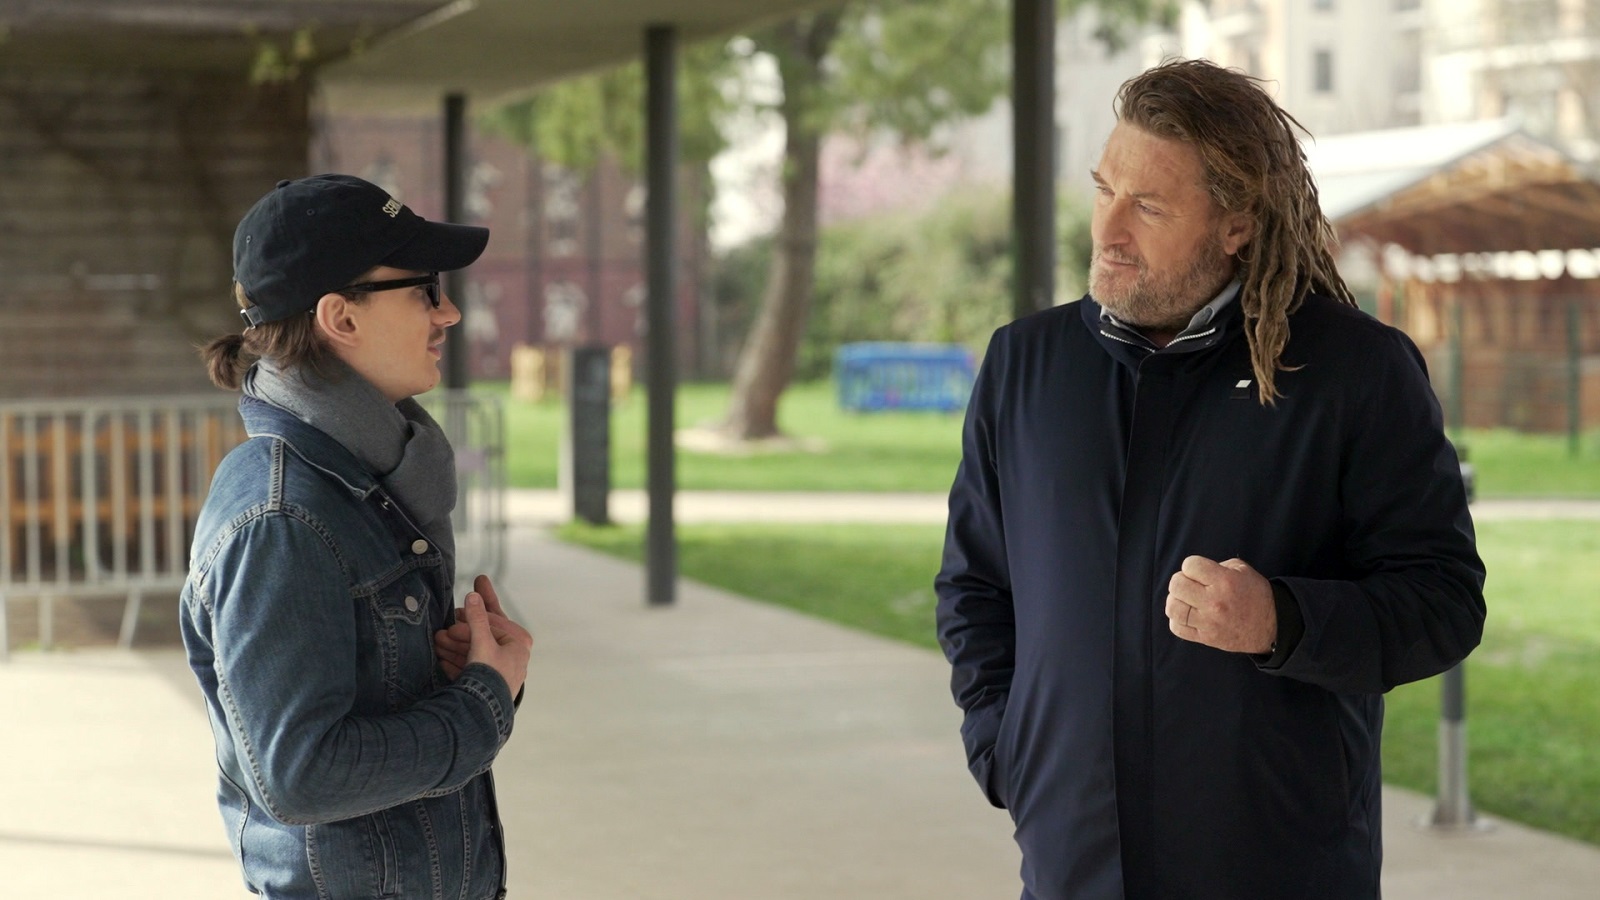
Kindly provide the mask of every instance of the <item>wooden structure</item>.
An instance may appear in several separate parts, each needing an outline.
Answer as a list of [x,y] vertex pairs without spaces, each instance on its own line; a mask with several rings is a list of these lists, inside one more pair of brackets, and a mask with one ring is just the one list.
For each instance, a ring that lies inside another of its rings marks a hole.
[[1307,148],[1328,215],[1346,245],[1366,246],[1381,260],[1377,315],[1407,330],[1426,356],[1451,425],[1573,432],[1600,426],[1600,183],[1561,152],[1503,121],[1387,131],[1328,138]]

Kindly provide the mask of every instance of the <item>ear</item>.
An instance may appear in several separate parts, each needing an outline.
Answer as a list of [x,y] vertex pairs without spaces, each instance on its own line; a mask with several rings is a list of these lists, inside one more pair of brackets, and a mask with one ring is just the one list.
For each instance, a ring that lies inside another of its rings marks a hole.
[[335,350],[348,348],[356,346],[360,340],[358,321],[354,313],[354,305],[346,296],[336,293],[327,293],[320,298],[313,313],[317,329]]
[[1223,249],[1229,256],[1233,256],[1254,237],[1256,226],[1254,218],[1247,213],[1238,212],[1225,214],[1222,220],[1220,241]]

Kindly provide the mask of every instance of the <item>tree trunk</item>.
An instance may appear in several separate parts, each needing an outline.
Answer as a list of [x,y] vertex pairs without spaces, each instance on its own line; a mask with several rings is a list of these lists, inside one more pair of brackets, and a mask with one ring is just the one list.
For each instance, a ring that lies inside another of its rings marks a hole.
[[753,440],[777,435],[777,405],[782,394],[791,381],[812,298],[818,233],[818,197],[821,139],[813,100],[825,79],[822,66],[838,29],[842,12],[819,13],[778,28],[774,48],[783,82],[784,98],[781,109],[787,132],[782,181],[784,209],[776,247],[757,317],[742,348],[736,366],[725,432],[736,440]]

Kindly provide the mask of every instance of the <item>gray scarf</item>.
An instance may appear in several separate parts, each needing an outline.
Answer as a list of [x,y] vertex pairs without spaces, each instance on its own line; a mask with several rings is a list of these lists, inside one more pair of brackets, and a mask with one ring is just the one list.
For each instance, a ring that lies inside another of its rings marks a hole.
[[350,451],[380,482],[443,553],[453,571],[455,547],[451,516],[458,496],[453,449],[438,423],[411,397],[392,404],[371,383],[336,358],[331,361],[329,378],[322,377],[308,367],[285,371],[270,360],[260,360],[244,374],[242,393],[286,410],[331,437]]

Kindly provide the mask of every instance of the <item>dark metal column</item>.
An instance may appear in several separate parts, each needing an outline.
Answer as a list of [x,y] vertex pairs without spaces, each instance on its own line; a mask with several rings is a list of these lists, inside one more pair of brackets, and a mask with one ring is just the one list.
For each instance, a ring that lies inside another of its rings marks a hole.
[[[463,94],[453,93],[446,96],[444,102],[444,219],[457,224],[464,221],[466,205],[465,191],[467,159],[465,113],[467,100]],[[463,321],[446,331],[444,387],[451,389],[466,389],[469,383],[468,348],[465,318],[468,314],[465,301],[465,273],[459,270],[442,274],[444,291],[460,309]]]
[[1574,459],[1579,458],[1582,433],[1582,353],[1580,300],[1576,297],[1569,297],[1566,301],[1566,314],[1568,361],[1567,408],[1568,416],[1568,440],[1569,456]]
[[[445,406],[442,418],[442,426],[449,441],[460,452],[469,446],[466,403],[461,399],[470,385],[469,343],[465,326],[469,313],[465,297],[465,272],[458,270],[441,274],[441,288],[459,309],[463,320],[447,330],[443,362],[445,367],[443,381]],[[464,222],[466,207],[465,189],[468,158],[466,142],[466,96],[461,93],[451,93],[444,97],[444,152],[443,156],[444,220],[454,223]],[[457,500],[451,516],[454,527],[459,534],[467,528],[470,499],[466,479],[460,479]]]
[[677,276],[675,223],[677,218],[676,177],[679,155],[676,79],[677,31],[673,26],[651,26],[646,30],[647,204],[647,359],[648,423],[647,460],[648,516],[646,543],[647,602],[654,607],[675,603],[677,556],[673,507],[675,487],[674,428],[676,293]]
[[1053,305],[1056,250],[1055,67],[1056,0],[1013,0],[1013,40],[1014,82],[1013,86],[1014,190],[1013,210],[1014,316],[1020,317]]
[[1450,397],[1447,426],[1453,440],[1462,442],[1465,422],[1464,413],[1464,330],[1465,320],[1464,301],[1459,295],[1453,299],[1447,298],[1445,302],[1452,306],[1452,317],[1448,342],[1450,353]]

